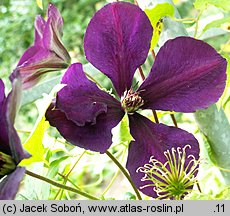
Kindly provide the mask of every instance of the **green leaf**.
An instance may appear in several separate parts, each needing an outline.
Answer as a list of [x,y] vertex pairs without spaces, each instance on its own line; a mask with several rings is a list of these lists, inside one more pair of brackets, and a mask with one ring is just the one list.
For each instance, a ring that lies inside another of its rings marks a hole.
[[122,120],[116,127],[112,129],[112,136],[113,134],[112,140],[113,144],[123,144],[127,145],[133,140],[134,140],[130,133],[129,127],[129,123],[128,116],[129,115],[125,114]]
[[36,0],[36,2],[39,8],[41,8],[43,11],[43,1],[41,0]]
[[206,25],[202,31],[201,35],[209,29],[212,28],[217,28],[221,27],[222,24],[230,22],[230,17],[226,17],[218,20],[216,20]]
[[45,131],[48,128],[49,124],[46,120],[45,122],[45,118],[43,115],[43,117],[38,123],[35,127],[34,131],[32,132],[27,140],[23,146],[25,150],[26,150],[33,156],[29,157],[31,158],[25,159],[20,163],[21,166],[28,165],[35,162],[43,162],[45,161],[44,156],[45,150],[43,144],[43,139]]
[[209,29],[201,35],[199,37],[200,40],[205,40],[216,37],[228,34],[230,33],[226,30],[219,28],[212,28],[210,29]]
[[164,4],[158,4],[154,7],[151,9],[146,9],[144,10],[148,17],[152,25],[154,30],[152,39],[151,44],[151,48],[149,49],[153,50],[153,48],[157,45],[160,35],[162,31],[163,25],[161,18],[166,17],[164,16],[173,17],[174,15],[174,8],[171,4],[167,3],[162,3]]
[[196,0],[194,4],[195,8],[199,10],[204,10],[207,6],[208,5],[210,4],[227,11],[230,11],[230,7],[229,0]]
[[23,106],[32,102],[36,101],[38,99],[42,98],[42,94],[44,93],[49,94],[56,84],[60,83],[61,79],[62,76],[58,76],[54,78],[53,78],[38,85],[30,89],[23,92],[22,101],[21,106]]
[[[25,175],[24,182],[22,189],[18,194],[17,197],[17,199],[21,199],[26,200],[24,199],[33,200],[48,200],[50,193],[50,188],[51,188],[50,184],[35,178],[28,175]],[[35,163],[31,165],[29,169],[33,172],[39,175],[43,176],[45,172],[44,173],[45,170],[43,164],[44,163]]]
[[35,162],[46,162],[44,155],[45,151],[43,144],[43,139],[45,131],[49,126],[49,124],[45,119],[45,113],[52,100],[54,96],[60,89],[64,87],[64,85],[62,84],[57,84],[51,91],[49,95],[44,95],[44,96],[43,100],[39,101],[40,103],[38,107],[39,112],[39,116],[33,130],[27,140],[24,144],[23,147],[32,155],[30,158],[22,160],[20,164],[21,166],[22,164],[22,166],[31,164]]
[[219,168],[225,180],[226,184],[230,184],[230,159],[229,161],[230,155],[230,135],[229,137],[230,131],[230,125],[228,120],[223,110],[221,108],[219,111],[216,105],[213,105],[208,108],[209,109],[197,111],[195,114],[195,118],[198,125],[200,129],[205,136],[206,137],[211,149],[211,156],[210,158],[215,165]]
[[59,170],[60,166],[60,163],[70,157],[68,156],[64,156],[51,162],[49,168],[47,176],[50,178],[54,178],[57,174]]

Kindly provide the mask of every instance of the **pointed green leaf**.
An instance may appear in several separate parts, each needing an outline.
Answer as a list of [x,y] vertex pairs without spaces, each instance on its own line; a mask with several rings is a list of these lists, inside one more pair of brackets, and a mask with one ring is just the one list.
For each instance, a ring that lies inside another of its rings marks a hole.
[[171,4],[167,3],[162,3],[164,4],[158,4],[154,7],[151,9],[146,9],[144,10],[148,17],[152,25],[154,30],[152,39],[151,44],[151,48],[149,49],[153,50],[153,49],[157,44],[163,27],[163,23],[161,19],[166,16],[171,17],[175,16],[174,15],[174,8]]
[[62,76],[58,76],[53,78],[52,78],[41,83],[36,86],[33,87],[33,88],[23,91],[21,106],[23,106],[33,102],[37,100],[38,99],[42,98],[42,94],[44,93],[49,94],[56,84],[60,83],[61,79]]
[[217,28],[221,27],[222,24],[230,22],[230,17],[224,17],[226,18],[221,18],[223,19],[216,20],[212,22],[207,24],[202,31],[201,35],[209,29],[212,28]]
[[43,11],[43,1],[41,0],[36,0],[36,2],[39,8],[41,8]]
[[54,86],[49,95],[42,95],[44,96],[43,100],[40,101],[40,103],[38,107],[39,112],[39,116],[33,130],[30,135],[29,137],[23,146],[23,147],[33,156],[28,159],[25,159],[19,164],[23,166],[31,164],[35,162],[46,162],[44,155],[45,154],[45,150],[43,144],[43,140],[44,134],[49,125],[45,118],[45,113],[52,100],[54,96],[59,90],[65,86],[66,85],[61,84],[57,84],[59,85]]
[[130,133],[129,127],[129,123],[128,116],[126,113],[125,115],[120,123],[114,128],[112,130],[113,137],[112,140],[114,144],[123,144],[128,145],[133,139],[133,138]]
[[[24,199],[33,200],[48,200],[50,193],[50,191],[51,185],[46,182],[42,181],[39,179],[37,179],[28,175],[25,175],[24,179],[24,183],[21,192],[20,190],[17,196],[17,199],[21,199],[26,200]],[[44,176],[45,176],[46,171],[43,165],[45,165],[42,163],[35,163],[30,166],[29,165],[29,170],[39,175]]]
[[55,160],[50,163],[49,168],[47,175],[49,178],[54,178],[57,174],[59,170],[60,167],[60,163],[70,157],[68,156],[64,156]]
[[230,11],[230,7],[229,0],[196,0],[194,4],[195,8],[200,10],[204,10],[208,5],[213,5],[224,10],[229,11]]
[[45,117],[43,117],[34,130],[34,131],[27,140],[23,146],[32,156],[30,158],[26,159],[23,160],[20,164],[21,166],[28,165],[35,162],[43,162],[44,160],[44,154],[45,152],[43,144],[43,139],[45,131],[48,128],[49,124],[46,120],[45,122]]
[[195,114],[195,118],[198,125],[200,129],[207,139],[208,142],[210,146],[212,156],[210,158],[212,161],[220,170],[221,171],[226,183],[230,185],[230,159],[229,161],[230,155],[230,125],[228,120],[223,110],[222,109],[218,110],[216,105],[213,105],[208,108],[209,109],[197,111]]

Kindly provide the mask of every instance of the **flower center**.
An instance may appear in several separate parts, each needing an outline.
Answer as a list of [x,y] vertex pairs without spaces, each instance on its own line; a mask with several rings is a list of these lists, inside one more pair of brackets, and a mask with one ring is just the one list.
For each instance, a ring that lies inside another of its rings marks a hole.
[[140,181],[151,181],[151,182],[141,187],[141,189],[148,187],[153,187],[153,189],[156,193],[158,195],[158,199],[174,199],[179,200],[183,199],[185,195],[192,191],[193,186],[197,181],[196,176],[198,168],[200,161],[195,159],[194,155],[186,155],[186,149],[191,147],[190,145],[186,145],[183,149],[179,147],[177,149],[173,148],[164,152],[164,154],[167,160],[164,164],[156,159],[152,156],[150,157],[149,164],[145,164],[144,166],[137,169],[137,172],[141,172],[146,175]]
[[0,176],[3,176],[8,174],[12,172],[16,167],[16,165],[13,158],[10,156],[2,152],[0,152]]
[[130,90],[125,92],[124,96],[121,100],[121,105],[124,110],[129,114],[132,114],[142,106],[144,105],[144,100],[139,96],[139,92],[136,92],[132,90],[134,89],[130,89]]

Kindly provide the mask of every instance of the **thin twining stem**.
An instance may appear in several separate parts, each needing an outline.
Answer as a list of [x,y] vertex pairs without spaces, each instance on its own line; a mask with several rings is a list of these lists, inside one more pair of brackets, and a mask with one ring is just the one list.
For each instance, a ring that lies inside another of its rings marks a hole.
[[[104,197],[104,196],[108,191],[114,183],[118,176],[121,170],[118,168],[118,169],[114,175],[112,179],[102,194],[102,197]],[[123,162],[125,156],[126,150],[127,149],[126,147],[123,151],[122,157],[121,160]]]
[[138,199],[141,200],[142,200],[142,198],[138,190],[133,182],[131,178],[126,170],[114,156],[108,151],[106,151],[106,153],[114,163],[118,166],[121,171],[125,176],[130,183],[134,190]]
[[197,37],[198,32],[199,20],[203,12],[203,10],[201,10],[198,15],[195,22],[195,29],[194,34],[194,38],[198,38]]
[[179,19],[174,17],[171,19],[177,22],[189,23],[193,23],[196,22],[196,18],[185,18]]
[[67,190],[80,195],[92,200],[100,200],[100,199],[87,193],[71,187],[61,184],[55,181],[45,177],[32,172],[28,170],[27,169],[25,173],[30,176],[36,178],[40,180],[48,183],[52,185],[62,189]]
[[20,133],[28,133],[28,134],[32,132],[30,131],[22,130],[18,130],[17,128],[17,132]]
[[174,114],[170,114],[172,120],[174,124],[174,126],[178,128],[178,125],[175,117]]
[[92,81],[98,85],[102,90],[103,86],[92,77],[89,73],[85,72],[86,76]]
[[[64,178],[63,185],[67,185],[66,184],[68,180],[69,175],[70,175],[80,160],[86,152],[86,150],[83,151],[83,152],[79,157],[75,163],[66,175],[64,175],[63,180]],[[57,198],[59,195],[60,193],[60,199],[63,195],[63,191],[65,190],[61,189],[60,189],[54,199],[58,199]]]

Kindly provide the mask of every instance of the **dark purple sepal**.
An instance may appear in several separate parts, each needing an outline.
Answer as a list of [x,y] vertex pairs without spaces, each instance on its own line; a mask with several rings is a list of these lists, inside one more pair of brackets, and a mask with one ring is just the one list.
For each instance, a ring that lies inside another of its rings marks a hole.
[[3,82],[0,78],[0,106],[2,104],[5,99],[5,87]]
[[25,151],[24,150],[21,143],[20,139],[14,127],[15,117],[20,105],[21,100],[22,88],[22,81],[19,73],[17,72],[16,76],[12,83],[12,89],[6,99],[6,110],[5,114],[7,130],[9,145],[11,152],[11,154],[14,159],[17,165],[22,160],[30,157],[30,154]]
[[6,154],[11,155],[11,151],[9,146],[9,142],[8,131],[6,120],[6,104],[5,87],[3,82],[0,78],[0,151],[5,153]]
[[17,193],[21,182],[25,173],[25,168],[23,167],[17,167],[12,173],[4,177],[0,182],[0,200],[11,200],[15,199],[15,197]]
[[83,126],[86,124],[96,124],[97,117],[102,114],[102,115],[106,113],[108,108],[120,110],[120,102],[114,98],[104,91],[100,90],[95,83],[89,80],[86,76],[80,63],[75,63],[70,66],[63,77],[61,83],[66,85],[59,93],[58,91],[57,97],[56,108],[64,112],[67,118],[72,121],[79,126]]
[[74,145],[81,147],[88,150],[96,151],[101,153],[105,153],[105,151],[109,148],[112,143],[112,137],[111,130],[120,122],[124,115],[124,113],[121,109],[108,107],[107,112],[100,115],[97,118],[96,124],[85,124],[85,126],[80,126],[76,125],[73,121],[69,120],[63,112],[55,108],[55,104],[51,104],[46,113],[46,119],[49,121],[50,125],[56,127],[60,133],[66,140]]
[[132,84],[133,76],[137,68],[144,63],[149,51],[151,38],[152,38],[152,27],[148,18],[144,12],[136,5],[125,2],[115,2],[107,5],[97,12],[95,13],[88,26],[85,35],[84,42],[84,46],[86,57],[92,64],[111,79],[116,90],[119,96],[122,96],[125,90],[129,90]]
[[196,110],[203,109],[216,102],[224,91],[226,79],[226,68],[227,64],[226,60],[219,55],[214,48],[202,41],[188,37],[178,37],[178,38],[167,41],[161,48],[158,53],[150,73],[139,89],[140,95],[145,102],[142,108],[147,109],[161,110],[181,112],[195,112]]
[[[139,167],[143,167],[144,165],[149,163],[150,156],[152,156],[164,164],[166,160],[164,153],[164,151],[179,147],[183,148],[187,145],[190,145],[192,147],[187,152],[188,155],[193,155],[197,160],[199,157],[199,146],[198,142],[195,137],[191,134],[179,128],[171,127],[161,124],[155,124],[145,117],[136,113],[132,115],[129,115],[130,124],[130,132],[135,141],[131,141],[129,148],[128,158],[126,166],[130,173],[131,177],[137,188],[139,188],[144,185],[150,184],[153,182],[147,181],[142,182],[141,180],[144,174],[139,172],[136,172]],[[156,193],[153,189],[153,187],[147,187],[140,190],[145,194],[152,197],[157,197]]]

